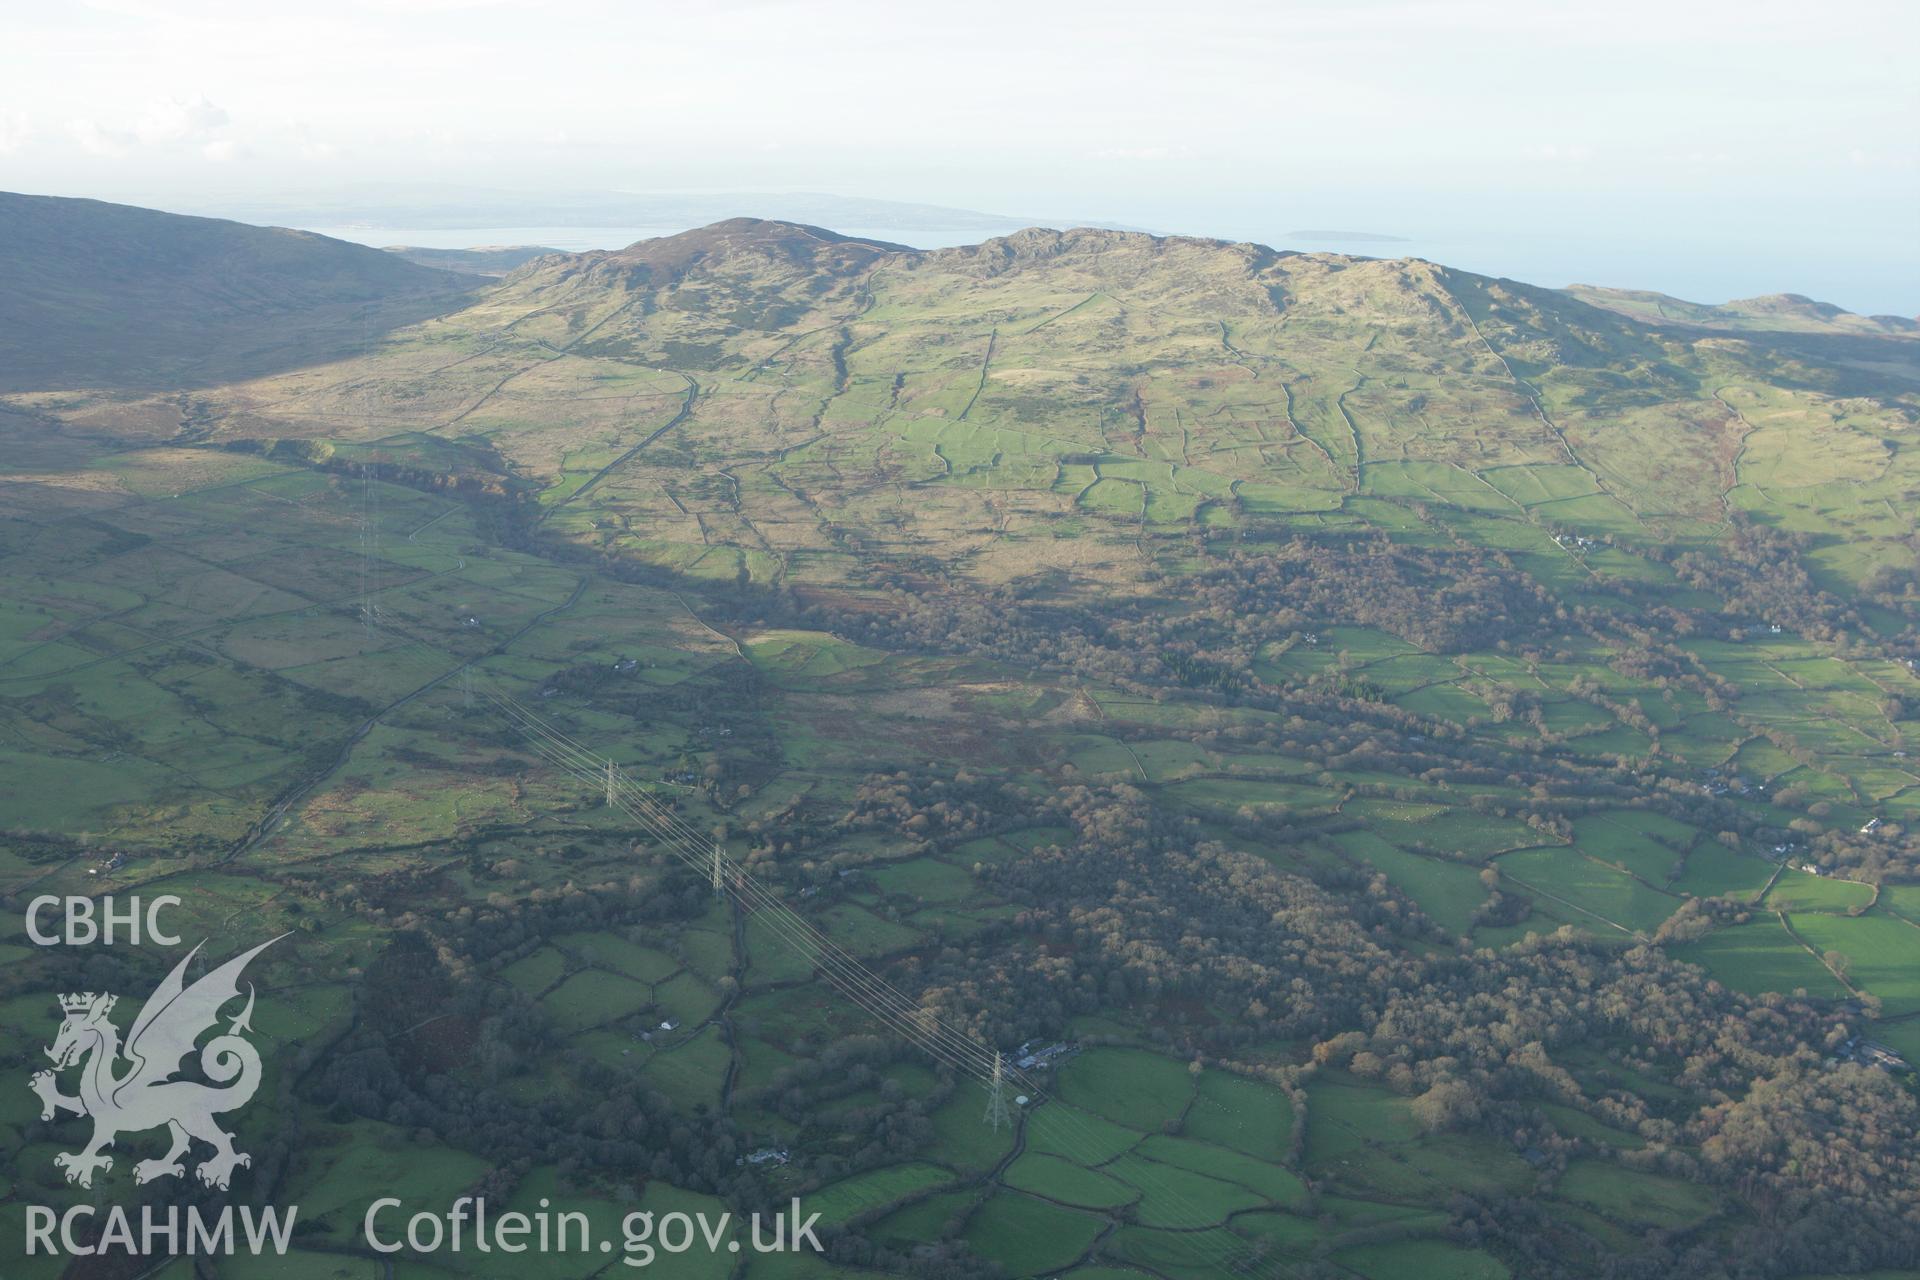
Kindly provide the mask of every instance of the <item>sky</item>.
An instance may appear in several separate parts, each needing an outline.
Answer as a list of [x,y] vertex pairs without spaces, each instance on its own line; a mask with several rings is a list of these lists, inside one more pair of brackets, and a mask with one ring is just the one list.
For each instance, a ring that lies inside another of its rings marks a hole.
[[1353,0],[881,3],[847,0],[694,3],[647,0],[0,0],[0,189],[98,197],[194,211],[369,184],[447,183],[525,191],[819,191],[1281,243],[1298,228],[1351,229],[1407,237],[1407,251],[1551,285],[1586,282],[1664,289],[1703,301],[1776,290],[1809,293],[1857,310],[1920,314],[1920,7],[1905,0],[1609,0]]

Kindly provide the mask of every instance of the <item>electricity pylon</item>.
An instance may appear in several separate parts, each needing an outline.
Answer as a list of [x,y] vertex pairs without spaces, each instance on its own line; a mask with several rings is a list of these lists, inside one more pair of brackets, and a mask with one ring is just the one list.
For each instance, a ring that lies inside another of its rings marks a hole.
[[615,792],[615,764],[610,757],[605,763],[605,802],[608,808],[614,807],[616,803]]
[[716,835],[713,846],[711,862],[711,882],[714,895],[717,899],[724,897],[725,876],[724,871],[724,845]]
[[1001,1053],[996,1051],[984,1120],[994,1132],[1012,1124],[1004,1089],[1004,1062]]

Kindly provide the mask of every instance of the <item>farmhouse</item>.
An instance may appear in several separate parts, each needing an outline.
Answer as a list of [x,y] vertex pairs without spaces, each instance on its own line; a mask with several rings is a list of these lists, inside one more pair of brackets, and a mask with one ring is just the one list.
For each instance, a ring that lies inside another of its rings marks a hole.
[[1884,1071],[1903,1074],[1910,1073],[1913,1069],[1899,1052],[1882,1043],[1856,1036],[1847,1040],[1841,1047],[1837,1056],[1842,1060],[1877,1068]]
[[1078,1044],[1071,1042],[1055,1042],[1038,1049],[1033,1048],[1037,1041],[1027,1041],[1016,1052],[1016,1066],[1023,1070],[1048,1069],[1078,1051]]

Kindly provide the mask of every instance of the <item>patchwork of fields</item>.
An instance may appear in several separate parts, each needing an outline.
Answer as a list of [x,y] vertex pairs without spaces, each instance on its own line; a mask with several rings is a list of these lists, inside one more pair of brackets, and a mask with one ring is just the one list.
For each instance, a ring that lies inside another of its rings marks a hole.
[[[1652,333],[1559,297],[1434,268],[1120,237],[1099,250],[1037,234],[995,250],[895,260],[860,244],[714,246],[700,269],[617,260],[518,274],[471,309],[395,333],[355,359],[191,394],[192,433],[140,396],[9,396],[0,424],[0,894],[179,895],[175,932],[218,949],[290,931],[259,965],[264,1100],[237,1120],[262,1195],[302,1205],[302,1247],[273,1276],[524,1275],[506,1260],[379,1262],[355,1245],[364,1194],[578,1204],[595,1220],[802,1198],[835,1241],[832,1258],[690,1257],[684,1274],[1167,1277],[1231,1274],[1490,1280],[1625,1259],[1756,1248],[1815,1174],[1764,1164],[1726,1119],[1813,1071],[1895,1109],[1904,1087],[1847,1059],[1854,1036],[1920,1056],[1920,900],[1910,826],[1920,799],[1912,528],[1914,404],[1835,365],[1769,379],[1761,349]],[[5,936],[0,1022],[21,1071],[57,1029],[47,991],[151,989],[159,956],[60,956]],[[503,701],[646,793],[772,895],[715,894],[642,823],[545,759]],[[981,1082],[846,998],[881,984],[981,1046],[1060,1045],[996,1129]],[[81,1199],[50,1162],[76,1132],[17,1089],[0,1109],[15,1201]],[[609,1275],[600,1255],[547,1259],[545,1276]]]

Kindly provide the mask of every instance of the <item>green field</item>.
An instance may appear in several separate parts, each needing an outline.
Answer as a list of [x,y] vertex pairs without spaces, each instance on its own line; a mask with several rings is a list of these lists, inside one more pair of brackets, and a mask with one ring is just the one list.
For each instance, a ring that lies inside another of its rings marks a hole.
[[850,1219],[869,1214],[949,1181],[951,1177],[946,1171],[930,1165],[903,1165],[856,1176],[821,1189],[806,1198],[807,1211],[820,1213],[822,1221],[831,1226],[843,1224]]
[[1523,850],[1500,859],[1502,878],[1510,878],[1520,885],[1552,895],[1609,927],[1631,931],[1651,932],[1678,908],[1678,901],[1623,872],[1580,854],[1576,849]]
[[1441,1241],[1402,1241],[1356,1246],[1335,1254],[1338,1263],[1372,1280],[1395,1280],[1399,1277],[1417,1275],[1435,1280],[1507,1280],[1513,1273],[1496,1258],[1485,1252]]
[[1844,996],[1844,988],[1815,956],[1775,918],[1762,916],[1747,924],[1716,931],[1701,941],[1676,949],[1676,954],[1706,967],[1717,979],[1735,989],[1753,995],[1801,990],[1834,998]]
[[1063,1070],[1059,1096],[1065,1101],[1093,1114],[1133,1128],[1153,1130],[1183,1114],[1195,1090],[1195,1082],[1185,1066],[1174,1059],[1137,1050],[1107,1049],[1084,1053]]
[[1269,1162],[1284,1156],[1296,1121],[1291,1101],[1281,1091],[1252,1080],[1216,1071],[1202,1073],[1194,1099],[1182,1124],[1183,1135],[1229,1147]]
[[977,1253],[1006,1267],[1011,1273],[1031,1275],[1062,1268],[1083,1256],[1103,1229],[1103,1220],[1088,1214],[1057,1207],[1013,1191],[999,1191],[969,1217],[964,1237]]
[[1692,1222],[1716,1210],[1716,1198],[1703,1189],[1672,1179],[1583,1158],[1570,1164],[1559,1185],[1558,1194],[1563,1199],[1584,1206],[1624,1224],[1669,1228]]
[[1888,1013],[1895,1015],[1920,1010],[1920,927],[1902,919],[1878,915],[1849,918],[1808,913],[1790,916],[1791,925],[1819,955],[1838,954],[1847,980],[1881,998]]

